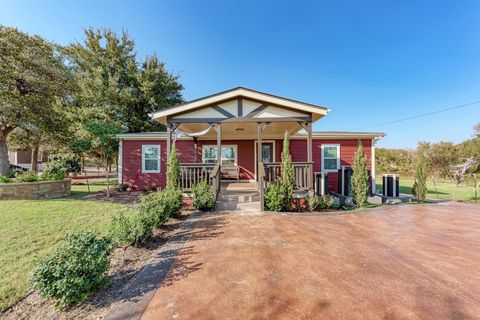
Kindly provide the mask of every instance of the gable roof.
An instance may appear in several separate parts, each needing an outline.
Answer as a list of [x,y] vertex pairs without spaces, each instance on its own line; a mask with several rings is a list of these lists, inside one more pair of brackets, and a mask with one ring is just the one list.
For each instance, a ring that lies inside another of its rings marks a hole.
[[255,101],[261,101],[272,105],[276,105],[306,112],[311,113],[314,121],[325,115],[331,110],[321,106],[299,101],[274,95],[246,88],[242,87],[237,87],[232,89],[224,91],[197,99],[166,109],[155,112],[151,114],[151,118],[165,124],[167,117],[206,106],[213,105],[226,101],[241,97],[247,99],[251,99]]

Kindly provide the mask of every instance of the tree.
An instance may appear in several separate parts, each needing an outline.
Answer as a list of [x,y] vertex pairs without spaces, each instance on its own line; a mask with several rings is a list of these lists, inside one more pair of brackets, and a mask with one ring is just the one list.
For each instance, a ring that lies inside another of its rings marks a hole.
[[480,138],[480,122],[478,123],[474,126],[474,135],[478,138]]
[[285,132],[283,144],[283,149],[281,155],[281,175],[280,180],[281,186],[283,190],[284,196],[284,206],[286,210],[291,210],[292,206],[293,196],[296,186],[295,177],[292,160],[290,153],[289,142],[289,137],[287,132]]
[[167,164],[167,171],[166,175],[167,181],[167,188],[178,189],[180,189],[180,175],[181,175],[179,162],[178,161],[175,143],[173,143],[172,146],[168,159]]
[[118,123],[124,132],[136,132],[162,130],[166,128],[150,118],[149,114],[157,110],[182,102],[181,91],[183,87],[178,81],[178,77],[167,72],[164,64],[154,55],[146,58],[141,64],[136,61],[135,44],[125,31],[120,37],[110,29],[87,29],[85,32],[86,38],[83,43],[75,43],[68,46],[65,51],[75,72],[75,76],[79,89],[76,100],[83,110],[79,117],[86,119],[108,120]]
[[116,134],[121,133],[121,129],[116,123],[96,120],[85,123],[84,128],[86,135],[83,139],[89,142],[89,150],[87,151],[89,155],[95,158],[105,171],[107,182],[107,197],[110,197],[110,182],[109,175],[110,169],[116,158],[118,150],[118,140],[115,136]]
[[414,184],[412,188],[412,194],[416,197],[419,202],[425,200],[427,191],[426,181],[427,179],[427,160],[424,154],[419,154],[417,158],[416,165],[416,171]]
[[366,159],[363,147],[361,143],[359,142],[357,150],[354,157],[353,172],[351,183],[352,187],[352,196],[353,200],[358,207],[363,207],[367,204],[369,189],[369,177]]
[[14,28],[0,26],[0,172],[0,176],[7,176],[9,168],[7,138],[14,129],[19,128],[28,129],[33,127],[43,132],[50,132],[64,128],[61,121],[65,119],[64,110],[71,100],[71,93],[74,88],[70,71],[64,62],[64,58],[55,45],[38,36],[31,36]]

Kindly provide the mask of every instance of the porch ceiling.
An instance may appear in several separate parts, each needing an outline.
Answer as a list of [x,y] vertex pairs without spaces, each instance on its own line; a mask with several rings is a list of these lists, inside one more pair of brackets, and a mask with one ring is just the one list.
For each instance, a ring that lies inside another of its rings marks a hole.
[[[225,140],[240,139],[257,139],[257,122],[228,122],[226,123],[222,123],[221,134],[221,138]],[[264,130],[262,134],[262,139],[273,139],[282,138],[286,130],[291,136],[303,128],[296,122],[271,122]],[[209,128],[209,123],[183,123],[178,126],[179,130],[186,132],[196,132]],[[199,139],[210,140],[216,140],[216,132],[214,127],[206,134],[199,137]]]

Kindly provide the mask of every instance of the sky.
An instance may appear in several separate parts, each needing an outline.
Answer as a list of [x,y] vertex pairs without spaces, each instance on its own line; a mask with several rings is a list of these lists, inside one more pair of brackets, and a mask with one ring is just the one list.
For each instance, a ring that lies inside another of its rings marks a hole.
[[184,99],[190,100],[235,87],[240,86],[328,107],[332,112],[314,124],[315,131],[379,131],[388,134],[377,145],[392,148],[414,148],[418,141],[451,141],[458,143],[472,136],[474,124],[480,122],[480,103],[420,118],[384,125],[379,124],[469,103],[480,99],[480,1],[287,1],[180,1],[14,1],[0,0],[0,24],[15,27],[31,34],[37,34],[63,45],[83,40],[85,27],[110,28],[118,32],[126,30],[135,41],[139,59],[156,52],[172,73],[179,75],[184,87]]

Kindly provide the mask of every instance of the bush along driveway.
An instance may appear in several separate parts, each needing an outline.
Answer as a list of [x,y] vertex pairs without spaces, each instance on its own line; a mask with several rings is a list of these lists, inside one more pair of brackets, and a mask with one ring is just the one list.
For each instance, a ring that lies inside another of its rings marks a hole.
[[142,313],[130,314],[130,318],[155,319],[282,319],[305,318],[341,319],[472,319],[480,314],[480,253],[477,249],[480,245],[478,207],[466,204],[446,203],[438,205],[391,206],[360,210],[353,213],[318,215],[287,215],[269,214],[254,216],[234,214],[216,214],[203,217],[190,233],[189,239],[182,247],[172,267]]

